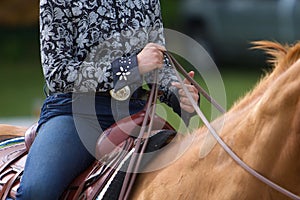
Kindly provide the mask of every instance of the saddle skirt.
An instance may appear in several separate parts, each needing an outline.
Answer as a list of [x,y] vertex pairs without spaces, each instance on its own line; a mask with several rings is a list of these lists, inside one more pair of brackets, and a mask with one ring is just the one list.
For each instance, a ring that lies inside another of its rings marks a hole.
[[8,196],[9,197],[15,198],[16,192],[20,182],[20,178],[23,172],[27,156],[27,149],[24,142],[24,137],[20,138],[17,138],[18,142],[13,141],[16,139],[10,140],[8,140],[6,146],[0,148],[0,184],[0,194],[1,200],[5,200]]

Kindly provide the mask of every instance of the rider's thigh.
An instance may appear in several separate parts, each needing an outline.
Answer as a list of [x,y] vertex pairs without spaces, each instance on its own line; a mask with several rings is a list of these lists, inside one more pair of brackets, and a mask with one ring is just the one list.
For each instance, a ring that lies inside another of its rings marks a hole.
[[18,190],[17,198],[18,200],[25,199],[32,200],[39,199],[48,200],[58,199],[73,179],[91,164],[94,158],[87,150],[82,143],[80,138],[78,135],[76,126],[75,126],[73,117],[68,115],[63,115],[52,118],[40,127],[38,134],[29,152],[20,186]]

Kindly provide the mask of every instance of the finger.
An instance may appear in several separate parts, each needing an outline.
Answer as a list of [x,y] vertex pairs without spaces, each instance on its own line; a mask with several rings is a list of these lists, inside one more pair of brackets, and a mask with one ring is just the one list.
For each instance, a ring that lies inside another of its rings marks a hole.
[[191,105],[190,100],[189,99],[185,97],[181,97],[180,99],[180,103],[182,103],[184,105]]
[[[195,71],[191,71],[187,74],[192,78],[193,78],[195,73],[193,72]],[[183,82],[186,84],[190,84],[189,85],[191,84],[190,80],[189,82],[187,78],[185,78]]]
[[[180,98],[180,104],[181,108],[191,113],[195,111],[195,109],[193,105],[189,99],[187,98]],[[193,99],[196,103],[197,102],[197,98],[199,97],[193,97]]]
[[180,103],[181,108],[187,112],[189,113],[193,113],[194,112],[194,108],[192,106],[188,105],[187,105]]
[[149,43],[145,46],[151,48],[154,48],[158,50],[164,52],[162,51],[166,51],[166,48],[163,46],[159,44],[155,43]]
[[[192,103],[188,97],[186,96],[181,96],[180,98],[180,102],[186,105],[192,105]],[[198,95],[192,94],[192,98],[196,103],[198,100]]]
[[174,86],[179,89],[182,88],[181,83],[177,82],[172,82],[171,85]]
[[166,49],[164,46],[154,43],[153,43],[155,47],[159,50],[163,52],[167,50]]
[[[179,89],[182,89],[183,87],[181,83],[179,82],[172,82],[172,84],[171,82],[172,86],[174,86]],[[186,87],[192,86],[189,84],[185,84]]]
[[[197,90],[194,86],[190,85],[185,85],[185,87],[186,87],[188,92],[192,94],[197,94]],[[187,96],[184,89],[183,90],[182,85],[180,89],[179,87],[179,91],[178,91],[181,96]]]

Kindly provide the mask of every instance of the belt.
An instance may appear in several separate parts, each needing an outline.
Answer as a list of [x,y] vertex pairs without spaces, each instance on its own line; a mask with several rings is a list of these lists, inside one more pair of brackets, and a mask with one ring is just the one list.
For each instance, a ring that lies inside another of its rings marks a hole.
[[[130,99],[133,100],[146,100],[148,96],[149,93],[150,92],[144,89],[140,88],[138,89],[131,94]],[[112,97],[111,93],[110,91],[107,91],[103,92],[96,92],[96,95],[99,96],[103,96]],[[119,99],[113,98],[117,100]]]
[[[149,92],[147,90],[140,88],[138,88],[138,89],[134,91],[132,95],[130,97],[131,100],[146,100]],[[86,92],[86,94],[95,94],[97,96],[112,97],[110,91],[105,91],[101,92],[96,92],[94,93],[90,92]],[[60,94],[68,94],[72,95],[72,93],[55,92],[48,91],[50,92],[46,93],[46,96],[50,96]],[[83,93],[84,95],[84,92]]]

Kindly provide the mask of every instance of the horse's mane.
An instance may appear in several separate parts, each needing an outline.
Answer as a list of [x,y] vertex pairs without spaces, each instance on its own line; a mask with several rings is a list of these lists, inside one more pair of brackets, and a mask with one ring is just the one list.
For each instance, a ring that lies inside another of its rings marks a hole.
[[231,110],[243,109],[243,107],[247,107],[247,105],[252,106],[251,102],[255,103],[255,99],[263,94],[266,89],[268,88],[269,84],[279,77],[279,76],[297,61],[300,57],[300,43],[296,43],[292,45],[286,45],[288,44],[283,45],[277,42],[265,41],[255,41],[251,43],[254,45],[251,49],[262,50],[266,53],[268,57],[267,61],[270,65],[272,69],[271,71],[266,73],[256,86],[253,91],[250,92],[245,96],[241,99],[235,103]]
[[277,42],[265,41],[256,41],[251,43],[255,46],[253,46],[252,49],[257,49],[264,50],[266,54],[267,54],[271,57],[266,61],[270,63],[274,68],[273,74],[277,74],[276,75],[280,74],[287,69],[292,65],[299,59],[300,55],[300,43],[296,43],[292,45],[288,45],[288,44],[283,45]]

